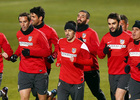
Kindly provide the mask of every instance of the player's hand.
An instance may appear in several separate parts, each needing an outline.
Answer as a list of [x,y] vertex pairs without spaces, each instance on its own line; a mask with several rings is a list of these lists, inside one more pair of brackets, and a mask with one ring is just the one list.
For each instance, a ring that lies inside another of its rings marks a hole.
[[137,64],[139,65],[135,66],[140,70],[140,63]]
[[23,48],[22,52],[23,56],[30,56],[30,50],[25,48]]
[[106,45],[108,44],[105,44],[105,46],[105,47],[103,51],[104,54],[108,54],[109,52],[110,47]]
[[12,62],[16,62],[18,57],[16,54],[13,54],[10,58],[10,59]]
[[1,53],[1,54],[6,60],[8,58],[8,54],[5,52]]
[[61,63],[56,63],[57,68],[58,67],[61,67]]
[[74,62],[74,57],[71,57],[70,60],[72,62]]
[[48,58],[47,62],[51,63],[49,64],[54,63],[54,57],[53,59],[52,55],[51,55],[46,58]]
[[125,73],[127,73],[127,75],[130,71],[131,70],[130,65],[126,65],[125,68]]

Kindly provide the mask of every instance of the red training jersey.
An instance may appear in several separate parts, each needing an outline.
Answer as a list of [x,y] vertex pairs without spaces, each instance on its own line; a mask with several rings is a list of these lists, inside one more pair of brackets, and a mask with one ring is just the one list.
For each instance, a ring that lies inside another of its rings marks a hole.
[[[46,69],[44,57],[46,57],[50,55],[50,50],[47,38],[46,38],[45,34],[37,29],[34,28],[32,32],[30,34],[26,35],[25,35],[20,31],[17,32],[17,38],[19,42],[19,46],[15,53],[16,55],[21,56],[21,58],[19,66],[19,70],[27,73],[43,73],[47,72]],[[24,57],[22,54],[23,47],[24,48],[26,48],[30,50],[30,56],[28,57]]]
[[97,70],[99,69],[99,66],[97,56],[97,52],[99,45],[99,40],[97,32],[90,28],[87,28],[87,29],[81,32],[76,32],[76,37],[79,38],[81,37],[88,47],[89,50],[92,58],[93,60],[93,65],[89,66],[84,66],[84,71],[88,71]]
[[127,49],[128,43],[132,41],[132,38],[127,33],[123,31],[120,35],[115,37],[111,36],[110,32],[109,32],[103,36],[103,37],[100,44],[98,51],[98,57],[102,59],[106,56],[103,52],[105,46],[107,43],[107,46],[109,46],[111,50],[110,51],[107,55],[108,57],[108,72],[109,74],[114,75],[127,74],[124,71],[124,69],[126,65],[126,63],[124,61],[126,56],[128,56],[128,52]]
[[[12,55],[13,54],[13,50],[12,50],[10,45],[8,41],[3,33],[0,33],[0,53],[2,53],[2,49],[5,50],[3,51],[7,53],[9,58],[5,60],[9,60],[9,59]],[[0,56],[0,73],[3,73],[3,65],[4,67],[3,62],[3,58],[1,54]]]
[[[80,40],[76,39],[72,42],[68,42],[66,38],[64,38],[59,40],[59,48],[60,50],[57,57],[57,62],[55,63],[61,63],[60,72],[59,78],[67,83],[72,84],[80,84],[84,82],[84,65],[83,67],[82,62],[79,64],[77,63],[79,59],[80,60],[83,59],[83,62],[85,58],[86,60],[91,58],[90,55],[89,51],[85,43],[81,42]],[[72,57],[74,57],[77,61],[75,62],[71,62],[70,59]]]
[[[51,27],[45,24],[44,23],[43,27],[39,28],[38,29],[44,33],[45,33],[46,36],[48,40],[50,48],[51,54],[53,57],[54,58],[58,57],[57,56],[57,52],[59,48],[58,45],[58,39],[59,39],[57,34],[55,30]],[[47,62],[47,58],[45,58],[45,62],[48,69],[51,69],[51,64]],[[52,53],[52,43],[54,46],[54,50]]]
[[140,62],[140,43],[137,45],[133,43],[135,42],[131,42],[129,43],[127,48],[128,48],[130,63],[131,71],[130,69],[131,78],[133,78],[135,80],[140,82],[140,70],[136,67]]

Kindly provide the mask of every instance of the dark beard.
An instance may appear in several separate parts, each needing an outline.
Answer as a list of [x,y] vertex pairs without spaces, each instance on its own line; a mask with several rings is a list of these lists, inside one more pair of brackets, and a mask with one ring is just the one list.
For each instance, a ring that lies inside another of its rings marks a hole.
[[116,32],[111,32],[111,30],[109,28],[111,36],[116,37],[120,35],[123,31],[122,30],[122,26],[119,26],[121,27],[117,27],[119,28],[114,31]]
[[78,21],[77,21],[77,25],[80,26],[86,25],[86,20],[81,23],[78,23]]

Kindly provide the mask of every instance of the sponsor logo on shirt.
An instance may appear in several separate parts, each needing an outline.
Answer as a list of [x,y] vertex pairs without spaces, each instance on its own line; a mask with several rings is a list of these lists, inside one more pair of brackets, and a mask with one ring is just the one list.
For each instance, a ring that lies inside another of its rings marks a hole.
[[77,54],[73,54],[62,52],[61,51],[61,56],[64,57],[69,58],[73,57],[77,57]]
[[19,45],[22,46],[33,46],[33,43],[25,42],[19,42]]
[[72,48],[72,53],[76,53],[76,48]]
[[32,36],[29,36],[28,39],[28,41],[32,41]]
[[120,39],[120,44],[124,45],[123,44],[125,43],[125,40],[124,39]]
[[140,56],[140,52],[130,52],[129,54],[131,57],[134,56],[132,57],[136,56],[136,57]]
[[122,45],[114,44],[109,44],[108,46],[112,49],[119,49],[126,48],[126,45]]
[[86,38],[86,33],[83,33],[82,36],[82,38]]

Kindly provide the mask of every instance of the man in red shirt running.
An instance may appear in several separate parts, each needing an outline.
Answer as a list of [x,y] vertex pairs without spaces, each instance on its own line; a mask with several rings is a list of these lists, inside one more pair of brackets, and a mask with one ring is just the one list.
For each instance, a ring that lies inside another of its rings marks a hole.
[[135,21],[135,23],[132,27],[132,33],[133,41],[129,43],[127,48],[129,53],[129,60],[130,60],[128,64],[130,64],[125,67],[125,72],[128,73],[130,72],[131,76],[129,83],[129,100],[140,100],[140,21],[136,20],[138,21]]
[[[14,50],[12,50],[10,45],[8,41],[3,33],[0,33],[0,85],[1,85],[3,73],[3,65],[4,67],[3,62],[3,58],[7,59],[5,60],[10,60],[11,55],[12,57],[13,51]],[[8,87],[4,87],[1,91],[0,89],[0,97],[2,97],[2,100],[8,100],[8,94],[7,96],[8,91]],[[2,48],[3,50],[5,52],[2,52]]]
[[18,76],[18,90],[20,94],[21,100],[29,100],[31,89],[31,88],[35,87],[36,90],[39,98],[41,100],[46,100],[47,97],[46,92],[47,94],[48,84],[48,74],[46,69],[45,60],[44,58],[49,56],[51,54],[48,41],[44,33],[34,28],[30,23],[30,19],[31,21],[30,15],[27,13],[21,13],[18,18],[21,28],[22,29],[17,32],[17,38],[19,42],[19,46],[14,55],[11,56],[11,59],[13,62],[16,61],[17,57],[20,56],[21,60],[20,58],[19,71],[20,69]]
[[126,32],[122,30],[122,28],[120,24],[120,16],[116,13],[110,13],[107,19],[108,23],[108,25],[110,32],[104,35],[102,39],[97,53],[98,53],[98,57],[102,59],[107,55],[108,59],[108,67],[109,79],[111,92],[115,95],[116,100],[124,100],[124,97],[128,89],[128,83],[130,76],[124,72],[124,67],[126,66],[125,57],[128,56],[127,46],[132,40],[132,38]]
[[59,81],[58,86],[58,92],[57,94],[58,100],[68,100],[69,95],[71,95],[72,99],[73,100],[83,100],[84,98],[84,65],[92,65],[93,63],[92,59],[90,56],[89,50],[88,49],[85,43],[76,38],[75,34],[76,30],[76,23],[73,21],[69,21],[65,24],[64,31],[65,29],[65,34],[66,38],[63,38],[59,40],[59,51],[56,64],[57,67],[60,67]]
[[[58,36],[56,32],[53,28],[49,26],[44,23],[45,13],[44,9],[42,7],[38,6],[39,7],[32,7],[34,8],[30,9],[31,21],[33,26],[43,32],[46,36],[46,37],[48,40],[51,52],[50,56],[45,58],[45,61],[48,75],[50,74],[51,68],[51,64],[55,61],[53,60],[57,57],[58,45]],[[36,100],[39,100],[37,96],[37,94],[35,90],[34,89],[33,87],[32,92],[35,97],[36,95]],[[52,47],[52,43],[54,46],[54,52],[52,48]]]
[[97,52],[99,45],[99,40],[97,32],[90,28],[88,24],[90,16],[89,12],[85,11],[86,10],[82,10],[78,13],[77,20],[77,26],[76,37],[83,41],[88,47],[92,58],[94,63],[92,64],[94,65],[88,66],[84,66],[84,74],[85,80],[89,88],[94,96],[99,100],[106,100],[105,96],[101,89],[100,88],[100,79],[99,70],[99,66],[97,58]]

